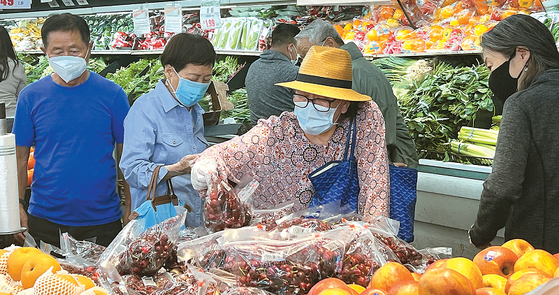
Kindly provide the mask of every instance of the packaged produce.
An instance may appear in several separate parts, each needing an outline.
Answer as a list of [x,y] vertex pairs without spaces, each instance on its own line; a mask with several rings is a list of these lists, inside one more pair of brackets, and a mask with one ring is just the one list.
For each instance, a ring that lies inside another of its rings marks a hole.
[[362,226],[352,223],[342,227],[346,230],[354,233],[351,241],[347,243],[343,257],[341,270],[337,273],[337,277],[348,284],[357,284],[366,288],[374,272],[375,271],[387,262],[378,247],[380,245],[376,239],[368,229]]
[[208,189],[204,207],[204,214],[205,224],[210,232],[220,231],[226,228],[238,228],[250,224],[252,217],[252,207],[249,200],[259,184],[255,180],[239,190],[242,185],[239,185],[234,189],[224,181],[219,182],[212,180],[213,186]]
[[[195,270],[195,268],[186,267],[182,269],[176,269],[170,272],[162,272],[157,274],[150,278],[141,277],[137,275],[126,275],[122,277],[127,290],[128,294],[142,295],[180,295],[214,295],[218,289],[218,283],[210,276],[202,272]],[[112,290],[119,295],[127,294],[123,292],[115,285]]]
[[103,253],[107,247],[88,241],[79,241],[73,238],[70,234],[66,233],[62,233],[60,241],[60,249],[61,253],[65,256],[67,260],[83,260],[87,263],[91,265],[97,265],[100,257]]
[[231,20],[231,24],[230,31],[225,47],[222,49],[235,50],[239,49],[243,32],[244,23],[246,22],[246,18],[235,18]]
[[123,294],[128,294],[126,290],[125,281],[121,276],[130,274],[142,276],[152,276],[159,272],[163,267],[170,269],[175,268],[177,261],[176,251],[177,247],[176,243],[180,229],[184,224],[186,213],[184,210],[178,215],[163,222],[146,229],[143,224],[142,220],[133,220],[128,223],[105,251],[99,260],[99,272],[102,278],[101,282],[106,288],[116,284],[122,290]]
[[223,247],[225,258],[221,269],[237,276],[238,283],[242,286],[257,287],[276,294],[306,294],[314,284],[324,278],[334,276],[340,269],[340,263],[348,237],[348,233],[342,230],[334,230],[329,232],[319,233],[310,233],[300,236],[300,238],[286,241],[262,240],[252,240],[224,243]]

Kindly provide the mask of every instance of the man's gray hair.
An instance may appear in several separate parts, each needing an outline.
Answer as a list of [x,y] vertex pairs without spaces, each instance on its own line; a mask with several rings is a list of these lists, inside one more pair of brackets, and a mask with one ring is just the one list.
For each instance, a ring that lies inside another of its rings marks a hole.
[[317,19],[303,29],[300,33],[295,36],[295,39],[298,40],[304,38],[308,38],[309,42],[315,45],[321,45],[320,43],[324,41],[329,37],[332,37],[339,46],[343,45],[344,43],[342,39],[332,24],[327,21],[321,19]]

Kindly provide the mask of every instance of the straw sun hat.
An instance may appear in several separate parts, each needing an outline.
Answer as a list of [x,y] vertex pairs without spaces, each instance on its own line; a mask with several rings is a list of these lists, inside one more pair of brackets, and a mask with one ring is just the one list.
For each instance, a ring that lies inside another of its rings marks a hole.
[[352,89],[352,71],[351,56],[346,50],[329,47],[313,46],[308,52],[302,63],[295,81],[281,83],[277,83],[277,85],[318,95],[341,100],[358,102],[372,100],[369,96],[360,94]]

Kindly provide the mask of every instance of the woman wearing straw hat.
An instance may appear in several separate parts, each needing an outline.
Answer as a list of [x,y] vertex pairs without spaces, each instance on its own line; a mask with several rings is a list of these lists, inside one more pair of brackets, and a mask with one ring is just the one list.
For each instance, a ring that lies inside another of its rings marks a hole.
[[291,211],[298,211],[309,206],[315,193],[309,174],[330,162],[344,159],[351,123],[355,124],[354,155],[357,165],[357,177],[359,181],[356,197],[358,211],[367,218],[389,215],[389,175],[385,137],[384,120],[380,111],[370,97],[351,90],[352,72],[351,57],[347,51],[333,48],[313,46],[302,64],[296,80],[278,85],[296,90],[293,99],[296,106],[294,112],[284,112],[279,117],[273,116],[266,120],[259,120],[257,125],[246,134],[207,149],[196,159],[192,171],[192,184],[196,189],[203,190],[211,185],[208,175],[215,173],[223,180],[228,180],[238,183],[241,179],[252,178],[258,181],[259,185],[253,196],[255,208],[272,208],[279,204],[291,201],[296,201]]

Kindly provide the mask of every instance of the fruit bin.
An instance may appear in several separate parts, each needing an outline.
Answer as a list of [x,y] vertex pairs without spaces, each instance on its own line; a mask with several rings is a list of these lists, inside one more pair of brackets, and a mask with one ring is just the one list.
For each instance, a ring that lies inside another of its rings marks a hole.
[[[420,162],[417,189],[417,200],[415,214],[415,240],[412,244],[419,249],[441,245],[453,248],[453,256],[461,256],[473,258],[478,251],[475,247],[469,244],[467,232],[475,220],[484,181],[490,173],[492,168],[488,166],[480,166],[421,159]],[[503,244],[504,231],[500,230],[493,244]]]

